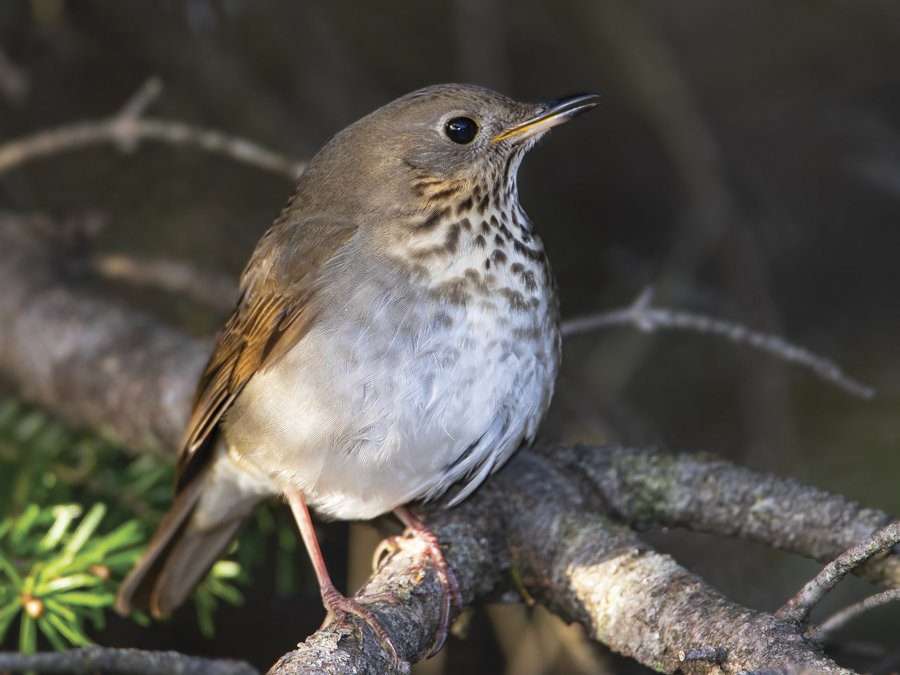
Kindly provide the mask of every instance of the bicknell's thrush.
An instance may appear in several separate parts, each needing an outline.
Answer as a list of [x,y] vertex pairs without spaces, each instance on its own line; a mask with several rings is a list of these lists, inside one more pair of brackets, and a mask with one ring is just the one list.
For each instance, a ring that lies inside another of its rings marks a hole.
[[551,128],[596,105],[595,95],[576,95],[541,104],[520,103],[481,87],[451,84],[424,88],[391,102],[341,131],[311,160],[287,206],[259,242],[241,278],[241,294],[200,380],[179,461],[176,497],[144,555],[121,586],[116,607],[124,613],[145,605],[157,616],[167,615],[180,605],[221,554],[256,503],[272,495],[286,496],[318,577],[323,602],[330,613],[352,613],[363,619],[393,652],[393,646],[371,611],[335,590],[318,545],[308,507],[331,519],[370,519],[393,510],[424,543],[447,590],[438,646],[443,643],[455,581],[431,532],[404,505],[445,495],[449,506],[461,502],[521,446],[531,443],[551,399],[560,358],[557,293],[542,243],[518,201],[517,171],[524,154]]

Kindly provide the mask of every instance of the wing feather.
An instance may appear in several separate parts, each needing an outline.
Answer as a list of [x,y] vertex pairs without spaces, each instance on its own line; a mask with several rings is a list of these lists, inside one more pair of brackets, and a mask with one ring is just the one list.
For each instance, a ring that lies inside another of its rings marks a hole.
[[177,481],[179,488],[187,483],[207,461],[218,434],[218,427],[223,416],[255,373],[270,367],[303,337],[317,314],[316,289],[324,267],[351,238],[357,228],[344,223],[330,223],[323,218],[307,219],[299,223],[283,215],[260,241],[241,278],[241,295],[236,307],[219,335],[213,351],[200,379],[178,462]]

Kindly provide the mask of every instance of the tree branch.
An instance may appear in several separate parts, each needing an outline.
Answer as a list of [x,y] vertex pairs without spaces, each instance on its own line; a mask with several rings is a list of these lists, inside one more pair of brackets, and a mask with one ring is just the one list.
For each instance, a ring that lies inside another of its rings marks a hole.
[[[713,661],[692,659],[691,672],[734,672],[791,666],[814,672],[844,672],[806,640],[798,639],[797,626],[734,604],[668,557],[652,550],[634,532],[605,518],[602,503],[579,489],[568,474],[543,457],[525,451],[472,498],[456,510],[431,512],[429,522],[443,542],[447,559],[456,574],[465,603],[470,604],[508,586],[510,570],[515,569],[528,591],[565,619],[583,624],[591,637],[664,673],[686,668],[685,654],[708,653],[711,645],[725,656],[720,667]],[[360,599],[396,596],[397,603],[374,599],[370,603],[392,635],[401,657],[414,663],[428,653],[439,618],[441,589],[433,572],[422,578],[415,552],[399,552],[377,572],[360,592]],[[291,675],[310,672],[354,674],[392,672],[376,636],[332,624],[323,628],[278,662],[270,672],[274,675]]]
[[828,564],[776,613],[777,617],[801,623],[806,621],[812,609],[847,575],[874,556],[889,550],[900,542],[900,522],[893,522],[876,533],[868,539],[850,548]]
[[[604,499],[609,513],[639,529],[655,527],[682,527],[694,531],[755,541],[789,552],[824,562],[830,561],[854,545],[867,541],[877,532],[894,520],[889,514],[791,479],[783,478],[741,467],[704,453],[670,454],[646,449],[576,446],[572,448],[552,448],[553,457],[573,475],[589,483]],[[893,555],[869,562],[854,571],[870,581],[887,586],[900,586],[900,556]]]
[[[840,671],[800,631],[799,625],[735,605],[668,557],[652,551],[632,530],[607,520],[606,513],[643,526],[664,522],[753,538],[808,555],[825,556],[864,540],[888,520],[887,515],[788,480],[769,477],[703,456],[671,457],[638,450],[576,447],[522,453],[472,499],[458,508],[429,514],[468,604],[503,589],[512,569],[530,593],[562,616],[583,624],[591,636],[652,667],[666,671],[727,672],[794,665],[818,672]],[[147,316],[90,295],[65,277],[66,249],[52,223],[40,218],[0,217],[0,315],[15,319],[0,322],[0,369],[35,399],[77,424],[94,426],[142,448],[171,449],[179,438],[195,380],[206,357],[207,343],[189,338]],[[361,595],[373,603],[404,657],[415,661],[430,647],[437,626],[441,590],[430,566],[423,572],[413,551],[402,551],[391,558],[367,584]],[[356,628],[330,625],[281,660],[274,672],[383,672],[385,663],[373,636]],[[896,558],[892,557],[867,565],[882,582],[896,580]],[[725,652],[723,663],[686,656],[720,653]],[[393,591],[397,603],[374,598],[381,591]]]
[[811,639],[821,643],[828,641],[831,635],[861,615],[876,608],[900,601],[900,588],[894,588],[870,596],[835,613],[816,627],[806,632]]
[[561,331],[564,337],[577,335],[612,326],[630,325],[645,333],[651,333],[660,330],[685,330],[703,334],[719,335],[737,344],[747,345],[791,363],[799,365],[850,394],[866,399],[872,398],[876,393],[873,388],[849,376],[835,363],[804,348],[789,342],[780,336],[756,331],[737,323],[695,313],[652,306],[653,289],[648,287],[627,307],[574,318],[562,322]]
[[91,145],[111,143],[124,152],[132,152],[141,141],[150,140],[178,146],[190,146],[293,179],[305,169],[305,163],[284,156],[249,140],[211,129],[197,127],[178,121],[142,117],[145,110],[160,94],[162,86],[158,79],[152,78],[114,115],[106,119],[76,123],[44,131],[0,145],[0,174],[10,171],[32,160]]
[[177,446],[185,424],[193,390],[211,346],[209,342],[188,337],[145,314],[110,303],[75,288],[67,277],[68,242],[56,224],[39,217],[0,216],[0,315],[6,319],[0,323],[0,371],[19,385],[25,396],[44,405],[75,425],[90,427],[103,434],[109,434],[130,447],[169,453]]
[[88,675],[99,672],[121,675],[258,675],[258,671],[246,662],[222,659],[211,659],[184,655],[176,652],[150,651],[131,649],[112,649],[96,647],[89,647],[58,652],[37,653],[29,655],[18,653],[0,653],[0,673],[13,673],[36,672],[55,675]]
[[212,309],[226,311],[233,307],[238,296],[238,288],[235,280],[228,276],[199,269],[187,261],[165,258],[138,258],[124,254],[98,254],[91,257],[90,266],[101,276],[107,279],[183,295]]

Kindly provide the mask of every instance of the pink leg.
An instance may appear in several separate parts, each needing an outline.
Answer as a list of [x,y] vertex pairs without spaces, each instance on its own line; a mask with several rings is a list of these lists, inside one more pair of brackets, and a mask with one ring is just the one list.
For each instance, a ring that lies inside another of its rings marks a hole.
[[335,587],[332,581],[319,545],[310,513],[302,493],[297,490],[289,490],[285,493],[315,571],[319,585],[323,604],[329,614],[324,623],[328,623],[330,618],[336,618],[348,614],[356,616],[368,625],[383,644],[397,665],[401,663],[396,649],[389,635],[381,625],[377,617],[367,608],[354,599],[343,596]]
[[463,606],[458,584],[455,575],[448,565],[441,549],[439,540],[431,529],[404,505],[393,510],[395,514],[412,534],[425,544],[427,553],[434,563],[439,580],[444,588],[444,595],[440,623],[433,648],[428,656],[433,656],[444,646],[448,633],[451,602],[456,604],[457,608],[461,610]]

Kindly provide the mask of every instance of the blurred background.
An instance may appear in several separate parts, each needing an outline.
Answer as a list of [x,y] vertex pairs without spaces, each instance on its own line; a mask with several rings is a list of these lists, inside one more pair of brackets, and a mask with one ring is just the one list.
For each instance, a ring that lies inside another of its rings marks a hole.
[[[676,3],[645,0],[461,0],[379,3],[212,0],[130,3],[94,0],[7,0],[0,4],[0,143],[41,129],[112,114],[152,75],[166,85],[149,114],[228,131],[298,159],[308,158],[337,130],[404,92],[429,84],[454,80],[486,85],[519,99],[538,100],[576,91],[602,92],[601,107],[551,136],[525,163],[519,177],[522,201],[544,238],[561,287],[564,318],[628,305],[647,285],[655,286],[657,305],[696,311],[774,332],[831,358],[879,391],[872,401],[855,398],[799,368],[711,336],[687,333],[641,334],[629,328],[609,329],[567,340],[557,396],[542,435],[546,442],[614,442],[679,450],[707,450],[749,466],[801,479],[891,512],[900,512],[900,271],[900,4],[891,0],[681,0]],[[192,149],[147,143],[128,155],[109,145],[60,154],[0,175],[0,209],[102,222],[93,245],[101,252],[189,261],[205,271],[234,277],[292,189],[289,179]],[[305,555],[290,547],[278,508],[260,517],[239,576],[207,596],[207,636],[191,607],[167,623],[144,627],[112,616],[83,630],[98,643],[244,658],[263,668],[318,626],[323,614]],[[582,641],[579,628],[566,626],[541,610],[499,605],[475,610],[439,657],[417,668],[419,673],[639,673],[648,671]],[[648,534],[649,539],[741,603],[772,611],[818,568],[815,564],[750,544],[678,532]],[[31,501],[60,498],[55,487],[23,497],[36,435],[23,422],[57,434],[58,455],[41,469],[53,484],[73,446],[105,457],[102,444],[80,430],[64,429],[5,389],[0,471],[20,482],[4,499],[5,517],[18,516]],[[842,633],[833,653],[845,663],[883,673],[898,668],[900,606],[869,614]],[[98,291],[135,303],[199,335],[217,328],[224,313],[166,293],[95,281]],[[352,588],[365,578],[377,533],[371,525],[323,526],[329,564]],[[828,600],[832,610],[868,591],[852,579]],[[83,483],[72,481],[64,498],[90,505]],[[164,507],[169,484],[142,489]],[[11,627],[3,646],[15,648],[17,628]]]

